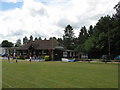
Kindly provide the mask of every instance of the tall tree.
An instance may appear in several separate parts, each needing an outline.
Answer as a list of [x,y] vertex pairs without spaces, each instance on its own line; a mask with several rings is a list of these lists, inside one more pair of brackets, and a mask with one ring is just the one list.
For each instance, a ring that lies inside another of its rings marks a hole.
[[50,37],[49,40],[56,40],[56,37]]
[[21,39],[18,39],[16,42],[15,47],[17,47],[21,46]]
[[2,44],[2,47],[12,47],[14,44],[13,43],[8,41],[9,40],[3,40],[1,44]]
[[80,31],[78,38],[78,44],[83,44],[88,37],[90,35],[88,35],[86,27],[85,26],[81,28]]
[[89,36],[91,36],[93,33],[93,26],[91,24],[88,31]]
[[49,40],[56,40],[56,37],[50,37]]
[[52,37],[50,37],[49,40],[52,40]]
[[45,37],[44,40],[47,40]]
[[62,45],[63,43],[63,42],[62,38],[58,38],[57,41],[61,43]]
[[74,44],[73,39],[74,41],[74,34],[73,29],[71,25],[67,25],[65,28],[63,38],[63,43],[66,47],[68,49],[74,49]]
[[106,54],[108,54],[109,51],[108,51],[110,47],[109,48],[109,43],[111,43],[110,40],[110,32],[112,27],[111,22],[111,17],[107,15],[108,16],[102,17],[101,18],[97,23],[94,28],[94,32],[92,36],[86,40],[84,44],[83,45],[82,49],[84,49],[84,51],[88,53],[93,57],[98,57],[98,59],[101,55]]
[[29,41],[33,41],[33,36],[31,34],[30,39]]
[[[113,19],[112,22],[113,20],[114,29],[112,31],[112,36],[113,40],[112,41],[114,42],[111,42],[115,44],[114,45],[115,49],[114,52],[116,55],[120,54],[120,3],[119,1],[117,5],[115,5],[114,10],[115,8],[116,12],[113,16],[114,21]],[[113,32],[114,32],[114,33],[113,34]]]
[[40,38],[39,36],[39,40],[42,40],[41,36]]
[[116,9],[116,14],[113,16],[117,19],[120,20],[120,3],[119,1],[117,5],[115,5],[114,9]]
[[23,39],[23,44],[27,44],[29,41],[27,37],[25,36]]
[[84,51],[83,46],[84,42],[88,39],[89,33],[88,35],[87,30],[85,26],[81,28],[80,31],[77,42],[78,44],[76,49],[79,51]]
[[35,36],[35,40],[38,40],[37,36],[36,38]]

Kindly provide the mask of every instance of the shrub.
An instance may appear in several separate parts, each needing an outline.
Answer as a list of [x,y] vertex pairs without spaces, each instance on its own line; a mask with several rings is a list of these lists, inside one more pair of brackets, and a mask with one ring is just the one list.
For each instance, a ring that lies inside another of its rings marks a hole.
[[47,61],[50,60],[50,56],[46,55],[45,57],[44,55],[44,59]]

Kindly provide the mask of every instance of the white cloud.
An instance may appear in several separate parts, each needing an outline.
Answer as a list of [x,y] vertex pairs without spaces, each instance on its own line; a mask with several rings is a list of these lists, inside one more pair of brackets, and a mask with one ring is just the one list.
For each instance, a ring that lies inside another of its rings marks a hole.
[[[85,26],[83,25],[88,26],[92,24],[94,25],[100,17],[108,14],[111,15],[114,13],[113,7],[117,4],[119,0],[96,0],[53,0],[45,0],[43,0],[49,4],[44,4],[40,2],[38,1],[40,0],[23,0],[23,6],[21,8],[17,8],[10,10],[4,11],[0,11],[0,27],[2,31],[0,31],[0,42],[5,39],[11,40],[13,42],[17,42],[15,41],[19,38],[23,39],[22,38],[25,36],[29,37],[31,35],[45,37],[52,37],[50,36],[62,37],[64,28],[67,24],[71,24],[75,30],[75,33],[77,37],[80,27]],[[22,1],[22,0],[4,0],[7,2],[15,2]]]
[[8,2],[13,3],[22,2],[24,0],[1,0],[1,2],[5,2],[10,3]]

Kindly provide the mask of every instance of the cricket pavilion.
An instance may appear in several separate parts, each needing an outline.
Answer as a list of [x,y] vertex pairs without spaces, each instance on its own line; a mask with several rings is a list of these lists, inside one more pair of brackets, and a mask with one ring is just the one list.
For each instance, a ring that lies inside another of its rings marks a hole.
[[72,50],[67,50],[61,43],[56,40],[36,40],[34,41],[30,41],[29,43],[25,44],[20,47],[16,48],[18,49],[16,50],[19,55],[23,57],[27,55],[31,54],[32,56],[39,57],[43,56],[48,55],[50,56],[50,60],[58,60],[56,61],[62,60],[60,59],[64,57],[67,58],[76,58],[77,56],[77,52]]

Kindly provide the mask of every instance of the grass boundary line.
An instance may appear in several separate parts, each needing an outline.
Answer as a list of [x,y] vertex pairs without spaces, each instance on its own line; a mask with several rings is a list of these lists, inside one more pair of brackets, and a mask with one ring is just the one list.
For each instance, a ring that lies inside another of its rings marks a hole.
[[11,88],[15,88],[9,84],[5,83],[7,82],[1,82]]

